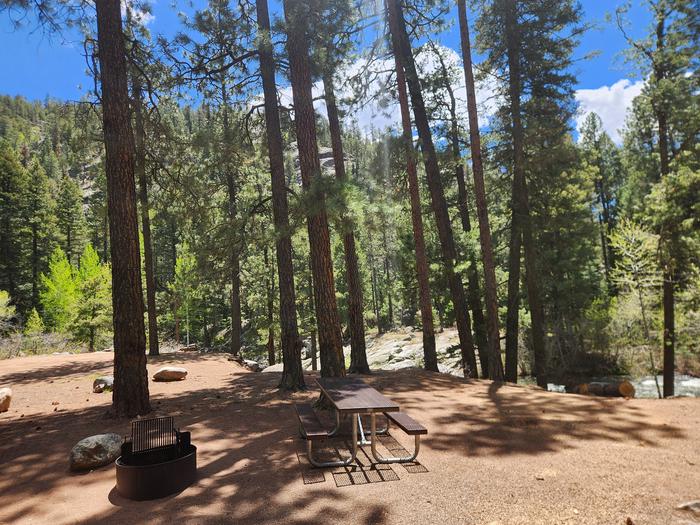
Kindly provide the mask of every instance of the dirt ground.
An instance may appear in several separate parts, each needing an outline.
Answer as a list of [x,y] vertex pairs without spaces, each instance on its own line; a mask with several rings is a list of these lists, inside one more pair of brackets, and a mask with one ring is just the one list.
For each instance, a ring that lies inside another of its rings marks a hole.
[[[15,395],[9,412],[0,415],[0,523],[66,524],[71,523],[222,523],[505,524],[626,524],[675,524],[700,522],[689,513],[675,510],[678,503],[700,498],[700,399],[647,400],[597,399],[463,379],[416,370],[376,373],[366,379],[429,428],[416,466],[376,469],[362,453],[363,468],[312,470],[305,459],[292,405],[293,401],[318,396],[312,376],[308,376],[309,391],[283,395],[276,390],[278,373],[250,373],[221,355],[172,354],[149,360],[149,374],[165,363],[185,366],[190,372],[185,382],[149,384],[155,414],[174,416],[179,427],[189,430],[198,449],[199,482],[177,495],[150,502],[131,502],[116,493],[114,465],[83,474],[68,473],[68,453],[81,438],[104,432],[129,433],[129,421],[104,418],[111,394],[93,394],[90,386],[97,375],[111,372],[111,353],[31,357],[0,361],[0,386],[11,386]],[[394,429],[391,436],[410,449],[411,441]],[[382,447],[392,448],[394,440],[384,440]]]

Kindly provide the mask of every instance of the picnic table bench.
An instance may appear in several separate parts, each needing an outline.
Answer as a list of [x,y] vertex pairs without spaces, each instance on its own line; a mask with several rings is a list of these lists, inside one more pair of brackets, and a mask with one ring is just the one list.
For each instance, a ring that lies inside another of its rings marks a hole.
[[[336,421],[335,427],[329,431],[325,429],[311,405],[307,404],[295,404],[296,413],[299,421],[300,433],[307,443],[307,456],[312,465],[318,467],[327,467],[346,466],[352,464],[356,459],[358,444],[370,444],[372,454],[378,463],[401,463],[415,461],[420,448],[420,435],[427,435],[427,429],[404,412],[400,412],[399,405],[357,377],[344,377],[342,378],[321,378],[316,380],[323,394],[330,402],[334,409]],[[333,461],[319,461],[313,456],[313,441],[322,441],[336,434],[340,426],[341,415],[350,415],[352,420],[352,439],[350,456],[344,459]],[[384,457],[376,450],[377,434],[388,433],[390,421],[396,424],[401,430],[415,438],[415,446],[413,454],[403,457]],[[371,419],[370,441],[366,440],[360,416],[369,414]],[[386,428],[377,431],[376,420],[377,414],[383,414],[387,419]],[[358,443],[358,427],[363,438]]]

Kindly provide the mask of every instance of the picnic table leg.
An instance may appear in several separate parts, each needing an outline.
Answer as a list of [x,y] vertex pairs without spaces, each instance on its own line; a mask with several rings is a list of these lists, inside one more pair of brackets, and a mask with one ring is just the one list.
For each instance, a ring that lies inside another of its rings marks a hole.
[[398,463],[404,463],[413,462],[417,457],[420,447],[420,435],[415,435],[415,447],[414,452],[411,456],[401,457],[389,457],[385,458],[380,455],[376,449],[376,412],[371,412],[371,448],[372,454],[376,461],[383,464]]
[[353,417],[352,432],[352,441],[351,456],[343,460],[324,462],[316,461],[313,456],[312,449],[312,441],[307,439],[307,457],[309,461],[313,466],[322,468],[329,467],[342,467],[347,466],[355,462],[358,448],[357,439],[358,430],[356,418]]
[[329,437],[331,437],[335,436],[338,432],[340,428],[341,423],[341,419],[340,412],[336,409],[334,407],[335,419],[335,427],[328,433]]

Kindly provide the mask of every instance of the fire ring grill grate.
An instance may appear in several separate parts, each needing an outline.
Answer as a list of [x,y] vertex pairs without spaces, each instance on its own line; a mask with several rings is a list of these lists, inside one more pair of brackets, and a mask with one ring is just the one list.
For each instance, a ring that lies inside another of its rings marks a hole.
[[136,500],[147,500],[161,498],[183,490],[196,481],[196,447],[191,444],[190,432],[181,432],[174,427],[172,416],[139,420],[132,422],[131,437],[123,443],[121,456],[116,460],[117,491],[126,498]]

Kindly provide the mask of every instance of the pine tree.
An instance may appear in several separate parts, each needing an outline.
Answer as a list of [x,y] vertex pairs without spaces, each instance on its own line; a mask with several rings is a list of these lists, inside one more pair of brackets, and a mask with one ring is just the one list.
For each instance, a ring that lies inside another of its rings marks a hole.
[[109,266],[100,262],[98,254],[91,245],[87,243],[80,258],[80,266],[75,276],[75,285],[78,295],[74,316],[71,321],[69,328],[75,340],[88,343],[88,349],[92,352],[104,334],[110,331],[112,314],[111,305],[110,272]]
[[295,113],[294,120],[303,189],[308,197],[310,206],[307,211],[307,223],[313,275],[316,314],[321,357],[321,372],[323,376],[345,376],[341,329],[335,294],[326,200],[322,183],[312,92],[312,75],[309,48],[310,43],[308,22],[311,18],[308,4],[284,0],[284,7],[287,36],[287,47]]
[[56,233],[56,221],[54,213],[55,204],[50,189],[50,181],[38,160],[34,158],[27,169],[29,181],[26,198],[26,218],[31,234],[30,248],[31,286],[32,308],[36,309],[39,305],[40,279],[40,274],[46,271],[49,257],[55,244]]
[[48,264],[48,273],[40,276],[42,287],[40,293],[40,299],[46,325],[50,329],[63,334],[72,320],[76,305],[80,301],[72,267],[62,249],[58,246],[50,256]]
[[116,0],[103,0],[96,3],[104,142],[105,146],[111,248],[114,340],[114,372],[113,411],[119,417],[143,414],[150,411],[145,350],[144,308],[141,281],[135,183],[134,176],[134,139],[130,119],[125,42],[121,24],[120,2]]
[[[458,0],[458,12],[460,28],[460,39],[463,59],[468,111],[470,145],[475,194],[485,285],[485,299],[487,314],[486,321],[487,325],[489,360],[488,376],[494,379],[498,379],[503,376],[500,345],[500,334],[498,316],[497,284],[495,271],[496,267],[492,242],[486,196],[479,124],[476,103],[476,93],[472,66],[471,49],[465,0]],[[513,361],[510,368],[506,372],[505,379],[513,382],[517,381],[517,363]]]
[[27,203],[26,199],[30,183],[28,173],[13,150],[4,141],[0,143],[0,289],[6,290],[20,315],[24,314],[31,303],[31,277],[27,271],[26,256],[27,248],[30,243],[30,232],[26,220]]
[[60,236],[60,244],[70,263],[77,266],[85,241],[86,225],[83,207],[83,195],[79,183],[65,173],[60,179],[56,204],[56,210],[57,224]]
[[265,124],[272,192],[272,208],[275,231],[275,240],[278,282],[280,298],[279,309],[283,363],[283,372],[280,384],[282,388],[295,390],[304,387],[303,371],[301,365],[301,350],[302,344],[299,336],[295,298],[293,258],[283,154],[283,147],[275,77],[275,68],[267,0],[256,0],[258,32],[258,48],[265,108]]
[[416,125],[419,134],[430,195],[439,235],[443,263],[454,307],[462,354],[462,362],[465,377],[477,377],[475,352],[471,331],[471,323],[467,309],[462,282],[454,267],[457,255],[444,192],[441,185],[439,168],[437,158],[417,72],[400,3],[396,0],[387,0],[388,8],[389,24],[392,38],[394,54],[398,56],[405,73],[411,97]]
[[[618,25],[630,44],[629,56],[649,79],[644,92],[650,103],[656,129],[653,133],[658,157],[658,175],[654,180],[659,181],[670,176],[674,168],[673,160],[683,153],[692,149],[697,141],[697,131],[699,124],[697,91],[700,85],[697,74],[689,74],[697,65],[697,56],[700,49],[700,40],[696,37],[697,6],[690,0],[646,0],[653,17],[649,34],[642,39],[636,41],[627,35],[622,19],[626,6],[617,11]],[[664,350],[664,397],[674,396],[675,352],[675,296],[678,283],[676,253],[679,237],[676,224],[661,224],[661,247],[663,272]]]

